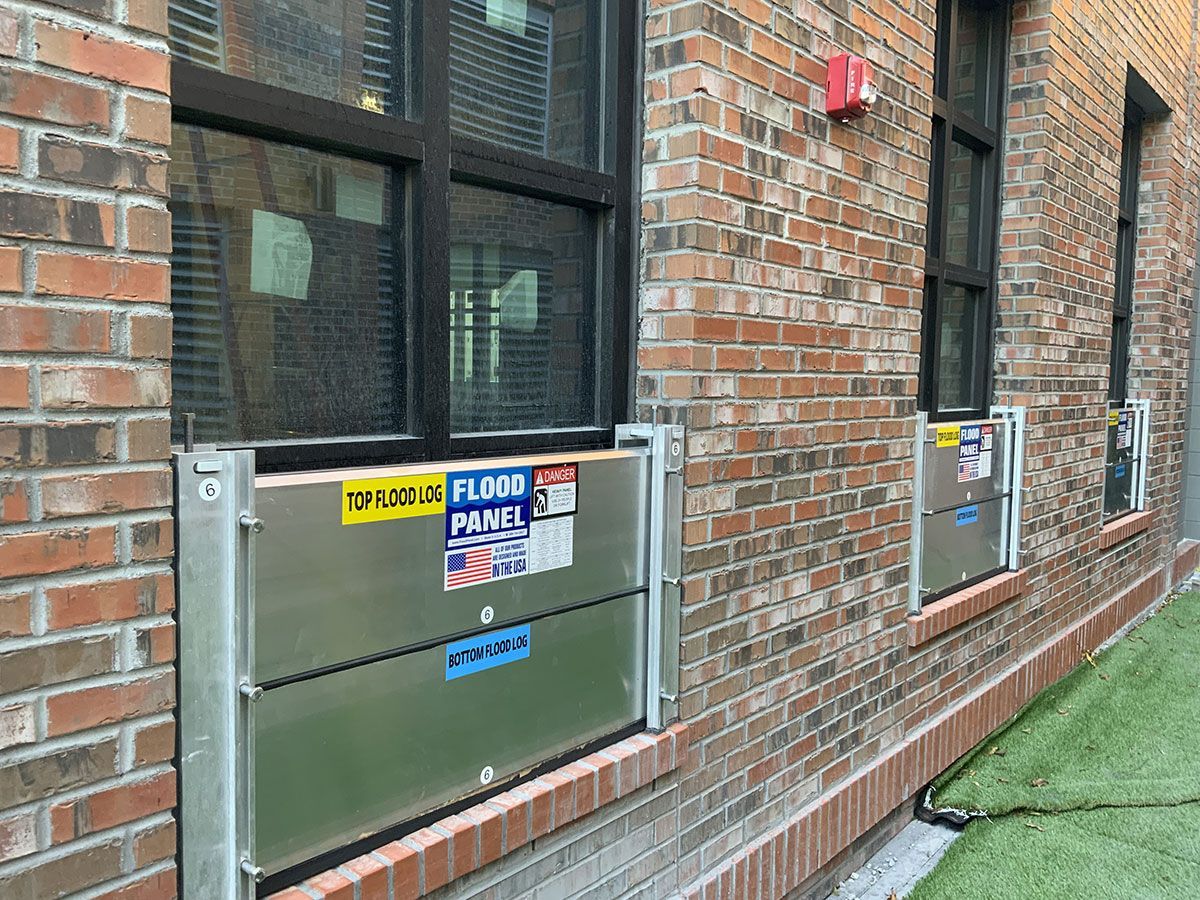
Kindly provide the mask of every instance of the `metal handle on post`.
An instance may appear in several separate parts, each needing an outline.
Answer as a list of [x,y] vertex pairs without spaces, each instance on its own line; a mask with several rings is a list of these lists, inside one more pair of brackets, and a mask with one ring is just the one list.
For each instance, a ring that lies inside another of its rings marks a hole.
[[259,534],[263,532],[265,528],[265,524],[263,520],[244,512],[239,518],[239,524],[254,534]]
[[250,684],[249,682],[244,681],[239,684],[239,693],[244,697],[251,702],[256,702],[260,700],[265,690],[260,686]]
[[243,873],[247,875],[257,884],[261,883],[265,879],[266,875],[264,869],[256,865],[249,859],[243,858],[240,863],[240,868]]

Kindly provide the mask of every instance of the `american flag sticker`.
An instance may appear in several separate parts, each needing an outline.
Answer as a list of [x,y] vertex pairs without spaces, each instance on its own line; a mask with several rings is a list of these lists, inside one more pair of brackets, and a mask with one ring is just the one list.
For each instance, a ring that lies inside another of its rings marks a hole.
[[493,547],[490,545],[476,548],[446,553],[444,590],[450,590],[490,581],[492,577],[492,565]]

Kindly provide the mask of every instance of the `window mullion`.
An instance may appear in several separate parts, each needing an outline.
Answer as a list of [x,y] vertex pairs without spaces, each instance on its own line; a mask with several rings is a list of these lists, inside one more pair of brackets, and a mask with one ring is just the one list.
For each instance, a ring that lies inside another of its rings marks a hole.
[[617,183],[616,203],[613,212],[613,246],[605,250],[612,254],[613,266],[602,270],[610,273],[613,296],[612,332],[608,359],[603,358],[604,346],[597,346],[597,370],[612,374],[608,392],[610,426],[628,420],[633,414],[632,380],[634,336],[637,318],[632,298],[637,282],[639,231],[635,226],[640,195],[640,182],[636,175],[635,163],[640,157],[642,141],[642,121],[639,104],[630,101],[641,93],[639,55],[643,43],[641,7],[637,0],[618,0],[619,26],[607,32],[617,36],[617,73],[614,140]]
[[422,376],[418,391],[421,398],[427,457],[440,460],[449,456],[450,414],[450,271],[449,248],[450,159],[449,22],[442,5],[427,2],[422,5],[423,28],[422,105],[424,120],[425,156],[417,177],[417,226],[410,235],[414,243],[413,256],[418,262],[414,308],[418,316],[415,347]]

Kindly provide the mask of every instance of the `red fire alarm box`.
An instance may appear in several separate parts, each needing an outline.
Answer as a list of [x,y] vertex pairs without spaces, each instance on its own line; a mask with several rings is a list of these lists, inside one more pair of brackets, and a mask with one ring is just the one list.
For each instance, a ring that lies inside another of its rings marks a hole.
[[826,86],[826,110],[828,115],[844,122],[863,117],[869,112],[878,92],[873,80],[873,73],[870,63],[861,57],[843,52],[829,59]]

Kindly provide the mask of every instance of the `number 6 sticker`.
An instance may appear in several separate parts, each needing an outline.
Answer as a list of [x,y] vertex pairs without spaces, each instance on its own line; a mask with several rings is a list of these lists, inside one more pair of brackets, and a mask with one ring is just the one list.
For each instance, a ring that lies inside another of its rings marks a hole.
[[202,480],[199,485],[198,491],[200,499],[204,501],[214,501],[221,495],[221,484],[219,480],[213,477],[209,477]]

